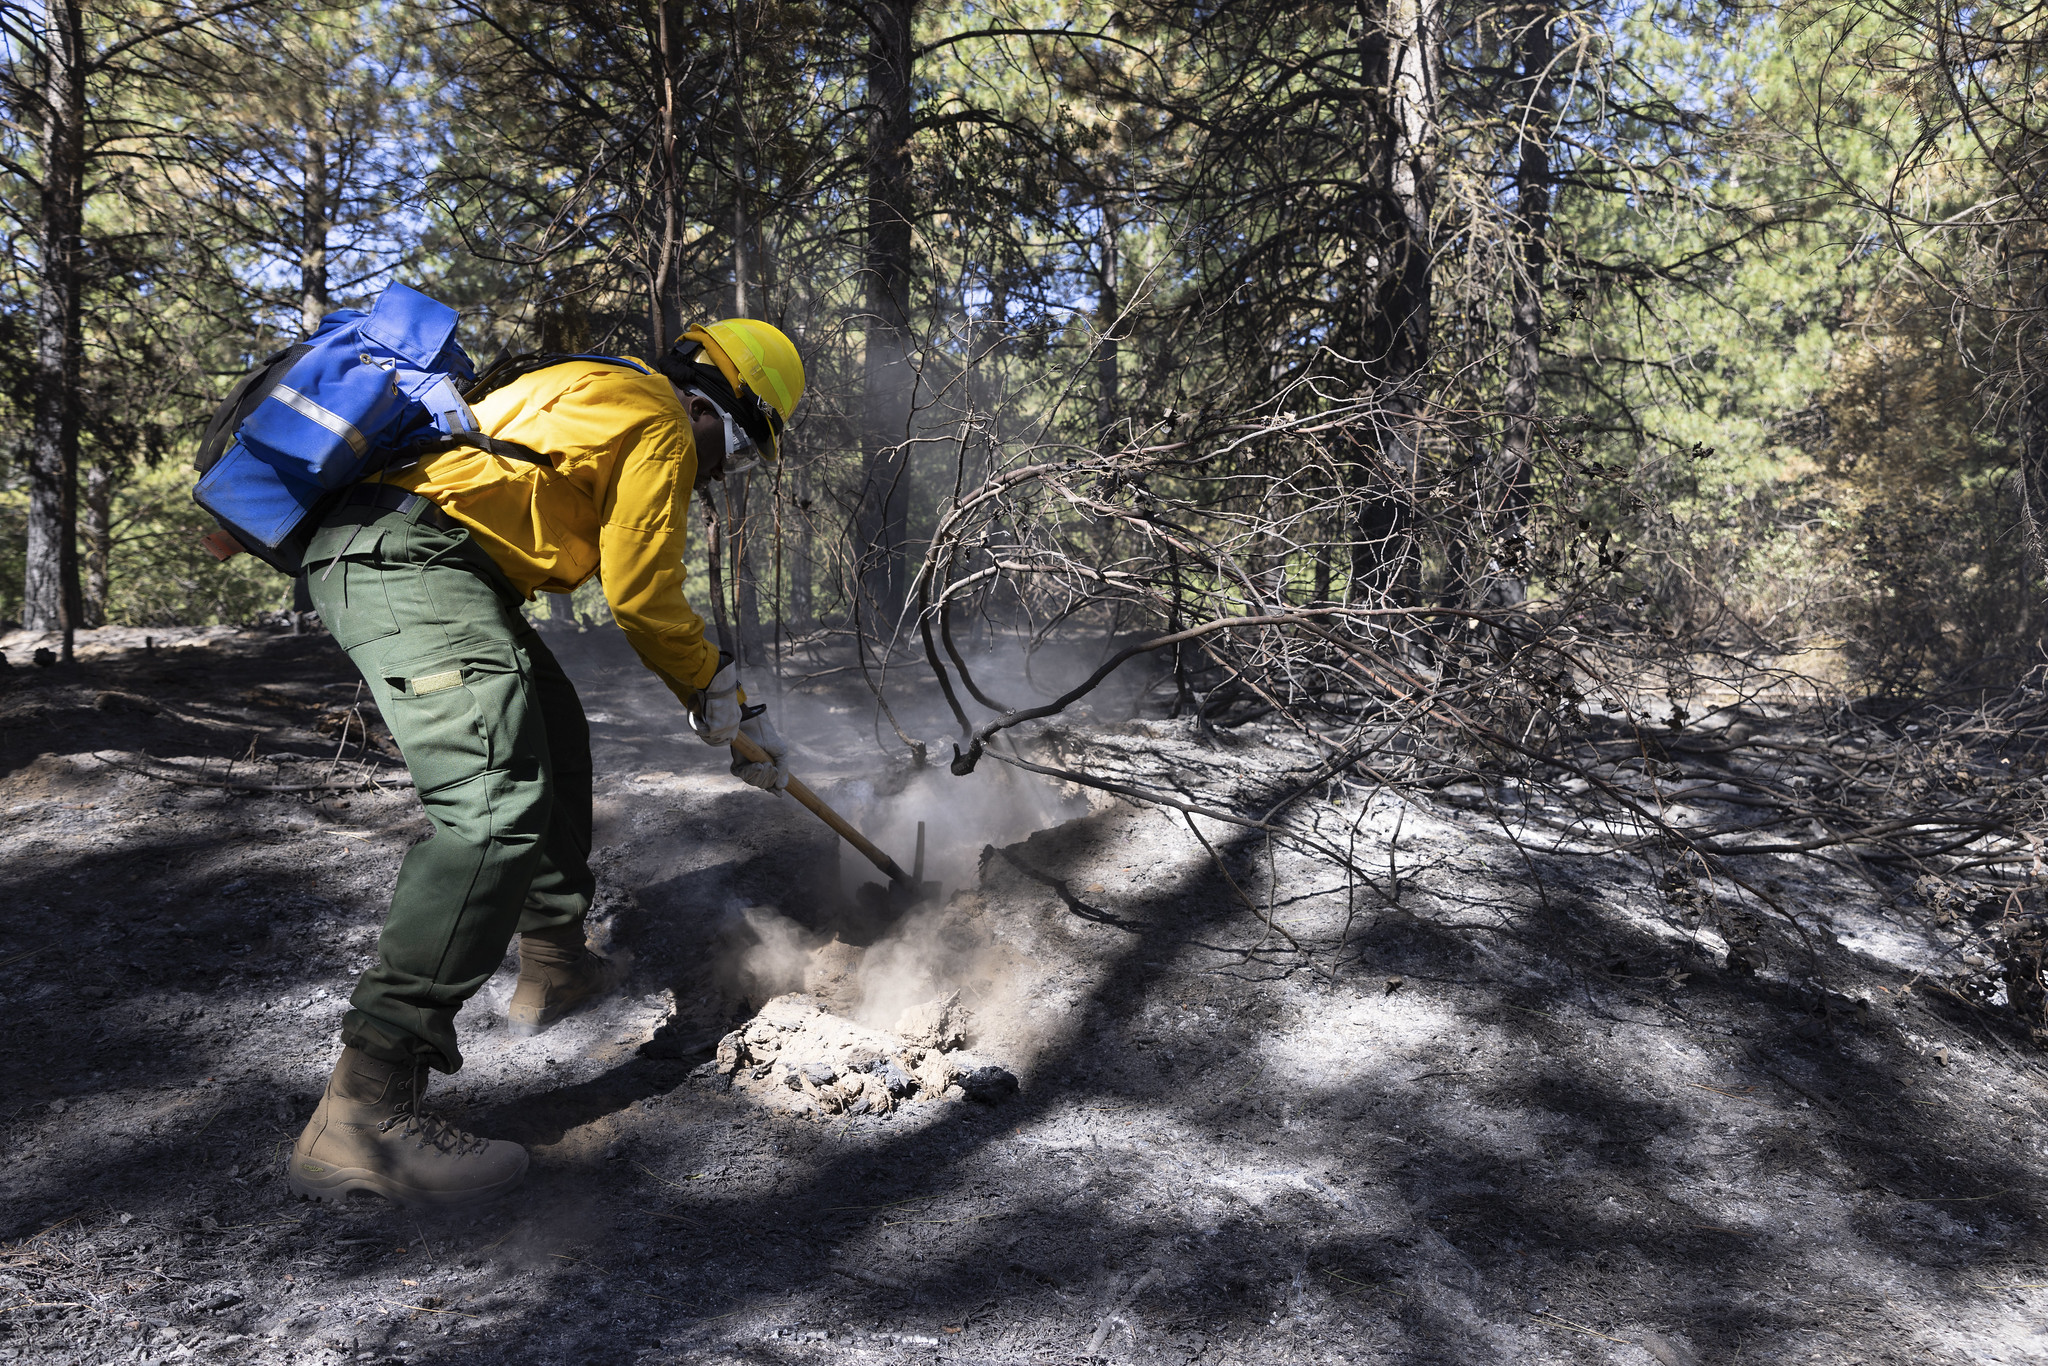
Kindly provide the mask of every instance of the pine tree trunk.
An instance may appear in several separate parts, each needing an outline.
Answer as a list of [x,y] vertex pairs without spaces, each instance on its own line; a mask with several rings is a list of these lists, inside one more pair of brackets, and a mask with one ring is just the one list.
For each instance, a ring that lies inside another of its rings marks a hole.
[[301,325],[304,333],[311,334],[331,308],[328,289],[328,237],[332,211],[329,203],[327,149],[325,138],[309,129],[302,172],[301,241]]
[[1367,82],[1384,92],[1383,142],[1371,180],[1383,207],[1377,216],[1381,239],[1374,254],[1367,362],[1383,413],[1377,478],[1397,485],[1367,499],[1361,513],[1353,571],[1368,598],[1412,598],[1419,566],[1410,540],[1408,510],[1418,473],[1425,412],[1424,375],[1429,360],[1433,317],[1433,219],[1436,191],[1443,0],[1385,0],[1381,30],[1368,34],[1364,64]]
[[2036,583],[2048,583],[2048,362],[2022,353],[2023,366],[2024,398],[2021,410],[2021,459],[2016,481],[2022,519],[2022,529]]
[[1545,3],[1531,14],[1517,42],[1522,94],[1516,184],[1515,267],[1508,338],[1503,443],[1497,477],[1481,494],[1496,502],[1486,527],[1490,548],[1486,604],[1500,606],[1518,605],[1528,598],[1525,572],[1527,517],[1541,381],[1541,340],[1545,319],[1544,293],[1551,206],[1550,137],[1557,117],[1549,70],[1553,56],[1552,29],[1558,16],[1554,4]]
[[980,412],[1001,411],[1004,390],[1002,363],[1007,351],[1009,285],[1007,269],[997,263],[987,274],[985,281],[989,294],[988,308],[975,324],[970,337],[973,366],[966,378],[967,405]]
[[105,461],[95,460],[87,473],[85,501],[86,511],[85,539],[87,547],[86,572],[80,623],[90,630],[106,625],[111,549],[111,506],[114,482]]
[[751,317],[748,280],[749,258],[749,226],[745,196],[747,177],[745,160],[747,123],[745,100],[746,65],[740,8],[734,5],[730,13],[732,28],[732,67],[735,82],[732,100],[733,155],[733,273],[734,317]]
[[48,0],[42,11],[47,60],[38,235],[42,259],[36,299],[35,403],[29,450],[29,501],[24,592],[24,621],[29,630],[62,630],[64,659],[71,659],[80,606],[76,536],[77,466],[79,439],[78,389],[83,275],[81,234],[84,190],[85,51],[80,0]]
[[990,296],[989,310],[976,347],[977,355],[985,355],[991,364],[998,363],[1009,355],[1009,329],[1008,310],[1010,299],[1010,272],[1007,266],[999,265],[988,281]]
[[869,631],[885,639],[893,633],[904,607],[908,584],[908,519],[910,484],[908,433],[913,378],[909,358],[909,290],[912,265],[911,140],[912,23],[918,0],[869,0],[863,9],[871,32],[865,70],[870,111],[865,154],[868,207],[865,260],[866,316],[862,442],[863,480],[856,521],[859,589]]
[[[300,301],[302,333],[311,335],[332,307],[329,291],[329,235],[335,209],[329,187],[328,145],[323,134],[312,126],[324,115],[317,105],[310,115],[301,169],[300,243],[301,265]],[[304,616],[314,611],[309,586],[303,574],[294,579],[291,605],[293,634],[301,632]]]
[[750,317],[747,282],[746,221],[743,204],[736,187],[735,196],[733,257],[734,283],[734,317]]
[[670,297],[676,286],[676,258],[682,230],[680,197],[683,191],[679,169],[678,123],[679,103],[688,97],[684,89],[687,61],[683,53],[684,16],[672,0],[661,0],[656,9],[655,47],[658,64],[659,122],[655,130],[653,191],[658,204],[659,224],[648,254],[648,312],[651,353],[657,357],[668,350],[676,330],[671,323],[680,316],[680,309]]
[[788,568],[788,626],[793,633],[807,632],[814,622],[812,539],[808,472],[803,465],[792,463],[789,470],[790,489],[783,538]]
[[726,481],[731,533],[730,573],[734,589],[738,634],[738,651],[742,664],[759,664],[765,658],[757,570],[759,558],[755,545],[762,519],[755,512],[750,475],[740,475]]
[[1122,307],[1119,285],[1118,232],[1120,226],[1114,208],[1105,203],[1101,208],[1099,255],[1096,370],[1097,374],[1097,440],[1099,448],[1107,451],[1113,445],[1119,400],[1119,355],[1114,333]]
[[1390,0],[1388,7],[1389,50],[1388,97],[1390,120],[1389,192],[1399,215],[1386,311],[1393,329],[1387,364],[1388,392],[1400,395],[1408,410],[1420,415],[1417,382],[1429,359],[1433,303],[1433,216],[1437,184],[1436,157],[1440,99],[1440,65],[1443,40],[1441,0]]

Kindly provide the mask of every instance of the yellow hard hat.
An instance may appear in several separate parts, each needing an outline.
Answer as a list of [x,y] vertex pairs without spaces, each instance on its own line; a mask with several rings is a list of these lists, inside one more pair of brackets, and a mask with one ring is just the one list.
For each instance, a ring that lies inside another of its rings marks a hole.
[[733,415],[769,459],[778,458],[781,433],[805,393],[804,367],[794,345],[780,329],[760,320],[737,318],[692,327],[684,334],[681,345],[696,344],[709,357],[737,404]]

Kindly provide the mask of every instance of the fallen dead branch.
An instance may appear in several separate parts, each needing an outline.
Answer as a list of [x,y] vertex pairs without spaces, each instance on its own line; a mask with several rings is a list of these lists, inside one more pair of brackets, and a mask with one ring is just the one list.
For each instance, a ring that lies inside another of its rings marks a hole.
[[[2048,989],[2040,988],[2048,912],[2037,895],[2048,823],[2048,702],[2025,690],[1967,711],[1903,699],[1876,706],[1808,676],[1759,645],[1742,649],[1657,628],[1622,600],[1626,551],[1590,523],[1526,506],[1510,552],[1484,498],[1407,478],[1372,454],[1389,448],[1386,413],[1363,401],[1305,421],[1290,414],[1237,425],[1211,444],[1140,433],[1129,446],[1098,451],[1025,447],[944,505],[892,638],[866,642],[880,668],[862,668],[887,716],[893,646],[913,640],[959,732],[950,771],[963,777],[990,754],[1006,765],[1255,833],[1344,871],[1348,885],[1379,885],[1348,839],[1323,829],[1329,811],[1386,793],[1488,811],[1524,856],[1632,856],[1659,871],[1679,921],[1719,931],[1736,972],[1767,964],[1759,914],[1817,963],[1812,927],[1767,886],[1760,859],[1817,859],[1856,871],[1896,904],[1919,904],[1927,878],[1956,889],[1980,928],[1996,902],[2009,923],[1960,994],[1980,1009],[2018,1010],[2048,1039]],[[1169,772],[1075,748],[1046,756],[1046,724],[1099,704],[1114,689],[1114,707],[1184,720],[1198,741],[1253,725],[1292,733],[1322,760],[1281,784],[1217,782],[1226,795],[1194,794]],[[1019,701],[1040,659],[1065,668],[1066,680]],[[1282,932],[1233,878],[1238,895],[1269,933]],[[926,742],[894,727],[920,764]],[[1540,575],[1547,596],[1523,597],[1522,584]],[[1288,940],[1304,957],[1338,949]]]

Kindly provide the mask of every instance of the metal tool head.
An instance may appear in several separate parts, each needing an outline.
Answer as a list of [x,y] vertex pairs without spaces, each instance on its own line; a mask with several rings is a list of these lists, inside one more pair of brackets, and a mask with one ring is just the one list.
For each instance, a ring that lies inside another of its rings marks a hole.
[[870,915],[893,920],[915,907],[939,899],[943,885],[937,881],[926,881],[923,877],[926,847],[926,825],[922,820],[917,825],[917,837],[912,869],[908,878],[887,883],[865,883],[855,891],[856,902]]

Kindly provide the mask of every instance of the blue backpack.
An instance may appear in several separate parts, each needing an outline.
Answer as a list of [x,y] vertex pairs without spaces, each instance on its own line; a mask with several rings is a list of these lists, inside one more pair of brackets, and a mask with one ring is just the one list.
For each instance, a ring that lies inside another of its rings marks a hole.
[[[329,314],[311,336],[271,356],[238,383],[214,414],[201,440],[195,501],[213,515],[232,541],[285,573],[297,573],[317,517],[337,492],[382,469],[408,464],[420,439],[474,433],[476,424],[461,389],[476,378],[473,363],[454,338],[458,315],[455,310],[401,284],[391,284],[368,311],[342,310]],[[216,554],[236,552],[217,536],[208,539]]]
[[223,530],[207,538],[208,547],[222,560],[245,549],[284,573],[296,574],[319,518],[347,487],[372,474],[409,465],[426,453],[472,444],[511,457],[546,464],[546,458],[524,447],[479,434],[464,391],[476,378],[472,360],[455,340],[456,310],[396,282],[383,292],[369,311],[341,310],[328,314],[313,335],[269,357],[234,387],[213,416],[200,442],[194,500],[214,516]]
[[405,468],[426,455],[470,445],[510,459],[551,466],[548,456],[478,431],[469,403],[529,372],[571,360],[600,361],[650,373],[636,361],[607,355],[525,354],[503,356],[478,379],[472,360],[455,340],[456,310],[396,282],[382,293],[369,311],[343,310],[328,314],[313,335],[267,358],[233,388],[214,414],[200,442],[194,498],[223,528],[206,539],[209,549],[222,560],[245,549],[282,572],[296,575],[319,520],[350,485],[379,472]]

